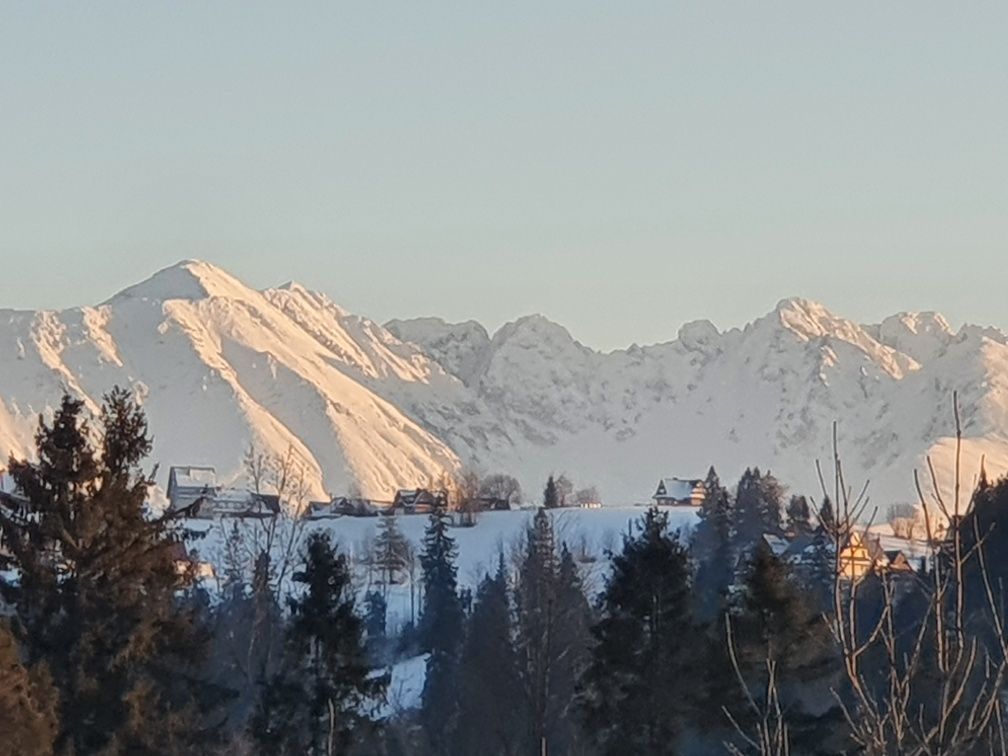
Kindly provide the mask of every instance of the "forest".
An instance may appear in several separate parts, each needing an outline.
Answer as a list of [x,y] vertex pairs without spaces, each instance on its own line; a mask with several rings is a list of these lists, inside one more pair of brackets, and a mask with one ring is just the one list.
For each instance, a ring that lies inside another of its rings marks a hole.
[[[671,529],[666,511],[649,508],[611,550],[603,583],[590,585],[555,520],[556,489],[551,480],[518,548],[499,552],[473,592],[460,586],[449,512],[439,506],[429,516],[416,562],[420,583],[414,622],[391,631],[382,589],[360,590],[342,544],[321,532],[284,543],[291,558],[280,563],[265,544],[247,569],[225,558],[219,593],[211,594],[184,555],[193,533],[182,516],[148,508],[150,436],[143,411],[127,391],[113,389],[96,417],[67,395],[50,420],[39,420],[35,459],[9,461],[19,495],[0,502],[0,754],[708,754],[985,754],[1005,752],[1004,698],[1008,652],[1004,609],[1008,576],[1008,480],[989,481],[982,470],[976,488],[942,491],[935,477],[918,483],[925,555],[909,569],[848,570],[845,561],[875,517],[870,498],[846,481],[839,452],[823,472],[819,496],[788,496],[775,476],[751,467],[730,487],[710,468],[695,528]],[[425,674],[419,707],[390,715],[387,708],[392,660],[424,655]],[[390,584],[409,561],[394,517],[382,517],[374,545],[376,570]],[[774,538],[802,545],[784,558]]]

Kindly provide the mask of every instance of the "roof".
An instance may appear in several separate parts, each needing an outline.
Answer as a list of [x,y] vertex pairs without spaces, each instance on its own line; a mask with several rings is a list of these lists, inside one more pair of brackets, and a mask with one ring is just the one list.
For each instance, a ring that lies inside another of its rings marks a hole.
[[685,480],[674,477],[660,479],[654,498],[667,498],[683,500],[692,498],[694,492],[697,487],[702,484],[702,480],[697,479]]
[[179,487],[194,488],[212,487],[216,486],[216,471],[214,467],[204,466],[172,466],[169,473],[169,483]]
[[775,534],[768,533],[764,533],[763,538],[767,545],[775,556],[780,557],[786,553],[790,545],[789,541],[783,537]]

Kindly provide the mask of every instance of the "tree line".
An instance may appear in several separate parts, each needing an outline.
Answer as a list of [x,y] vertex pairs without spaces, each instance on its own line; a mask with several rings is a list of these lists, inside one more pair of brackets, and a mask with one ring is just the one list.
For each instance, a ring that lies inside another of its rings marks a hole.
[[[581,562],[555,526],[556,480],[549,481],[517,551],[499,555],[471,593],[459,585],[456,546],[445,510],[433,511],[415,555],[422,592],[407,627],[393,638],[386,627],[387,593],[359,588],[347,553],[321,531],[297,539],[264,525],[268,537],[293,545],[287,590],[274,551],[263,547],[244,565],[237,524],[226,534],[220,596],[209,596],[184,553],[196,534],[175,514],[152,514],[145,503],[152,479],[142,468],[152,446],[143,412],[125,391],[108,394],[96,424],[80,401],[66,396],[50,421],[39,421],[36,462],[10,461],[20,497],[0,507],[0,591],[7,614],[0,622],[0,754],[372,754],[989,753],[1003,742],[1002,694],[1006,683],[1002,601],[1008,581],[1008,482],[982,479],[966,503],[937,498],[952,528],[932,539],[928,508],[923,508],[931,553],[916,572],[845,580],[838,569],[841,548],[859,522],[858,503],[841,484],[818,501],[792,495],[770,474],[752,468],[729,490],[710,469],[696,527],[679,533],[658,508],[644,511],[610,554],[603,590],[589,590]],[[419,708],[390,712],[389,662],[422,655],[425,672]],[[410,562],[393,518],[382,519],[372,558],[388,586]],[[774,546],[774,537],[795,547],[790,557]]]

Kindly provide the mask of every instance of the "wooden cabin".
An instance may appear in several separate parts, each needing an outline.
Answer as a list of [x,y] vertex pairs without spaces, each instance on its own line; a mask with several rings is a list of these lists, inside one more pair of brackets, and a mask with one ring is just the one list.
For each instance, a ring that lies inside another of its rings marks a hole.
[[657,506],[692,506],[697,507],[701,505],[706,495],[706,491],[703,480],[697,479],[681,479],[674,477],[661,479],[652,498]]

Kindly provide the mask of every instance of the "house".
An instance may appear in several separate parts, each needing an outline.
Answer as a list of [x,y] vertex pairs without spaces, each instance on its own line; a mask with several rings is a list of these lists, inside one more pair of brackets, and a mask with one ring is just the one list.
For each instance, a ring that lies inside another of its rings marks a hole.
[[481,511],[510,511],[512,507],[510,501],[506,498],[489,495],[481,495],[476,500],[477,508]]
[[705,498],[706,491],[703,480],[698,479],[690,479],[686,480],[673,477],[661,479],[652,498],[657,506],[700,506]]
[[868,573],[877,570],[885,570],[889,564],[887,555],[881,547],[878,537],[869,537],[857,532],[852,532],[840,552],[838,561],[840,575],[848,580],[859,581]]
[[194,504],[199,499],[216,494],[218,488],[215,468],[207,466],[172,466],[169,471],[169,480],[167,490],[170,510],[175,511],[184,509]]
[[885,554],[887,562],[886,569],[891,572],[896,573],[911,573],[915,572],[914,568],[906,554],[901,550],[886,550]]
[[329,519],[346,516],[361,517],[371,517],[379,515],[383,509],[388,509],[371,500],[358,497],[341,496],[334,498],[328,502],[310,502],[307,512],[308,519]]
[[400,489],[395,495],[392,506],[392,511],[407,514],[428,514],[438,507],[445,507],[447,503],[447,495],[445,491],[433,492],[426,489]]

